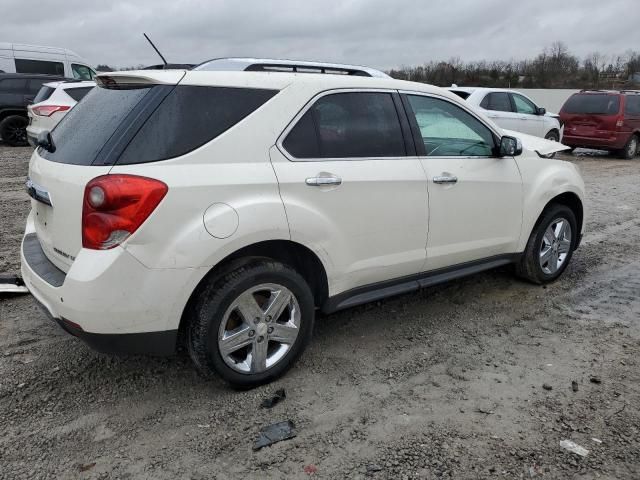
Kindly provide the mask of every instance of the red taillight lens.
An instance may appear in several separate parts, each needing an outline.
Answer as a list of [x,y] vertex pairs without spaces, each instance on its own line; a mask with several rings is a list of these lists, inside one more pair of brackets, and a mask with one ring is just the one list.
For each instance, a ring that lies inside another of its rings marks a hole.
[[167,185],[159,180],[139,176],[120,174],[100,176],[92,180],[86,185],[84,194],[82,220],[82,239],[84,248],[102,250],[113,248],[121,243],[134,233],[155,209],[168,191]]
[[64,105],[44,105],[32,107],[32,111],[35,115],[42,116],[46,116],[48,117],[57,112],[61,112],[69,110],[72,107]]

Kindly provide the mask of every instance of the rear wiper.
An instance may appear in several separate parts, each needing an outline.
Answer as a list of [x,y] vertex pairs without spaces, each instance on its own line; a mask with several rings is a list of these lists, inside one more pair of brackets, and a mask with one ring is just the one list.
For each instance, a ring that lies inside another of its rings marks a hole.
[[46,150],[52,153],[55,152],[56,148],[51,135],[50,131],[41,131],[37,137],[36,144]]

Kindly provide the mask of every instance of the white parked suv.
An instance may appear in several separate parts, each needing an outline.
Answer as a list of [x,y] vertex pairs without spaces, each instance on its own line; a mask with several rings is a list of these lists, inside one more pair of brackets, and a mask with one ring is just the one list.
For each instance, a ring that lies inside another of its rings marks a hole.
[[172,354],[182,338],[196,366],[204,372],[214,371],[233,385],[252,386],[270,381],[290,368],[311,338],[316,310],[328,313],[511,263],[520,276],[538,284],[553,281],[564,271],[581,239],[584,221],[584,184],[572,163],[540,158],[452,93],[433,86],[384,78],[334,66],[333,74],[254,71],[150,71],[108,73],[97,77],[98,85],[64,119],[32,155],[27,186],[32,202],[22,246],[22,273],[27,287],[57,323],[98,350],[109,352]]
[[29,123],[26,129],[28,142],[33,146],[36,146],[37,138],[40,133],[46,131],[51,131],[59,122],[89,91],[95,87],[95,81],[58,81],[44,84],[34,99],[34,103],[27,107]]
[[558,114],[547,112],[545,108],[537,106],[528,96],[516,91],[496,88],[460,87],[454,86],[448,89],[476,107],[485,111],[487,116],[504,129],[520,132],[558,142],[561,138],[561,127]]

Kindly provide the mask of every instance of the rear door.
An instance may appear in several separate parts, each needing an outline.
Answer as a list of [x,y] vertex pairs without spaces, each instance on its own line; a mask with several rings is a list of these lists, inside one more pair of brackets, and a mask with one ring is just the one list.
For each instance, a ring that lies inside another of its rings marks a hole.
[[490,92],[485,95],[479,106],[486,110],[486,115],[502,128],[517,131],[521,131],[522,126],[520,122],[519,116],[515,111],[510,95],[506,92]]
[[516,252],[522,220],[522,181],[515,159],[511,157],[497,158],[494,154],[497,144],[497,135],[473,114],[445,98],[421,94],[406,93],[403,97],[413,128],[415,137],[421,141],[418,154],[429,181],[429,235],[427,247],[427,269],[431,270]]
[[625,130],[632,132],[640,132],[640,94],[626,94],[625,99],[624,122]]
[[518,115],[518,121],[520,125],[519,131],[531,135],[541,137],[545,135],[544,128],[544,120],[538,113],[537,106],[527,98],[517,93],[511,93],[511,95],[516,112]]
[[415,157],[408,124],[396,91],[340,91],[320,94],[294,120],[271,152],[271,158],[279,183],[293,240],[310,246],[322,256],[328,251],[334,277],[330,283],[333,294],[353,288],[420,272],[424,268],[428,220],[428,198],[426,177],[419,160]]

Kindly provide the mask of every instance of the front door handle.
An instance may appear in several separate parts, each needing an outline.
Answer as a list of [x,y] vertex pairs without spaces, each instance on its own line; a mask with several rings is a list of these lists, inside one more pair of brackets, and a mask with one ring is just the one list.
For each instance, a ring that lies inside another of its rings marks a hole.
[[305,180],[306,185],[311,186],[337,186],[342,184],[342,178],[332,175],[330,176],[324,176],[310,177]]
[[439,175],[441,176],[437,176],[433,177],[433,182],[437,184],[453,184],[457,183],[458,180],[456,176],[448,175]]

